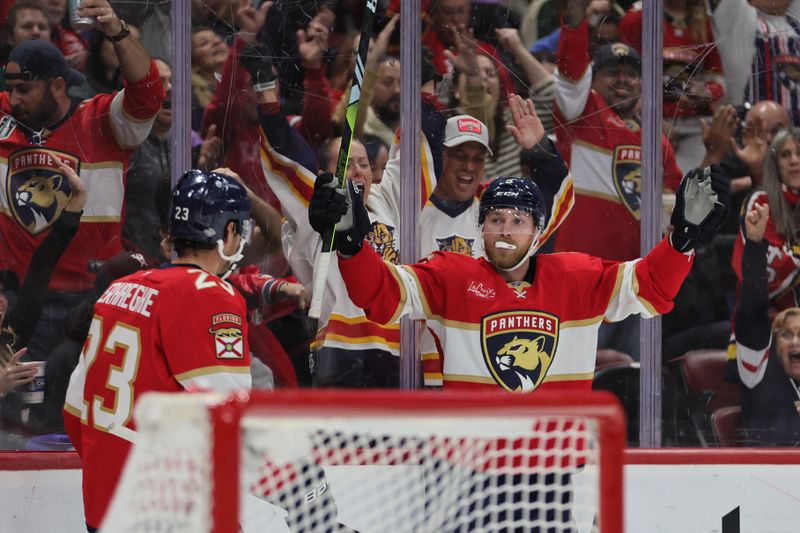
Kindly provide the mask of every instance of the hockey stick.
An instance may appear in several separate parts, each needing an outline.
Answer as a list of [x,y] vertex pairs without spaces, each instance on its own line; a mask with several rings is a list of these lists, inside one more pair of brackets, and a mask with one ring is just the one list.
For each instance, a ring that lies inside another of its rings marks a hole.
[[[346,110],[346,118],[340,145],[335,172],[339,189],[344,187],[349,158],[350,149],[355,127],[363,77],[363,73],[377,4],[377,0],[366,0],[366,4],[363,17],[361,33],[350,96]],[[312,299],[308,314],[310,318],[319,319],[321,311],[321,305],[333,249],[334,226],[323,234],[321,252],[314,270],[314,274],[312,286]]]

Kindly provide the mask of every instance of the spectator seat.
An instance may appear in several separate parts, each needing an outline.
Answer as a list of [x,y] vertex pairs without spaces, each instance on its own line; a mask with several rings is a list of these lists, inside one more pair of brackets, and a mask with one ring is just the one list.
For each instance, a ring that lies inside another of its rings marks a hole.
[[607,367],[619,365],[629,365],[635,362],[629,354],[612,349],[598,349],[596,354],[595,373]]
[[744,434],[742,426],[742,420],[741,407],[734,405],[719,408],[712,413],[711,418],[711,424],[717,444],[721,447],[731,447],[740,446],[743,440]]
[[723,378],[724,371],[727,358],[726,351],[721,349],[690,350],[677,360],[685,386],[690,414],[696,429],[700,446],[709,446],[713,441],[708,437],[712,434],[711,415],[720,408],[740,405],[740,394],[739,385],[726,382]]

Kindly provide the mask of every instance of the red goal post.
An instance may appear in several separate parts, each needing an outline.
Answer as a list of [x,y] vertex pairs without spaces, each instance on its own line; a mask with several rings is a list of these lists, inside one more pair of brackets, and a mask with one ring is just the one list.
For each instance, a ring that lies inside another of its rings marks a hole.
[[[623,533],[623,454],[626,436],[624,416],[616,398],[605,393],[520,395],[477,392],[322,390],[287,390],[234,395],[228,398],[202,394],[163,394],[142,398],[135,412],[140,436],[132,452],[102,531],[156,531],[234,533],[250,520],[274,520],[281,525],[260,526],[263,531],[319,531],[551,531]],[[251,500],[269,507],[254,511]],[[575,525],[579,513],[584,525]]]

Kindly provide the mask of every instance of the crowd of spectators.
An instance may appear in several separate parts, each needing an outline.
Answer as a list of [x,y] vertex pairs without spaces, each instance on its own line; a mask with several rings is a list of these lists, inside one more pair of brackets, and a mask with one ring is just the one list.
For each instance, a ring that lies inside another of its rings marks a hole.
[[[0,376],[1,445],[18,446],[13,436],[63,432],[59,401],[84,338],[93,302],[112,279],[171,259],[165,220],[170,193],[172,101],[191,98],[192,168],[229,168],[247,187],[260,233],[233,285],[246,295],[251,323],[250,344],[260,387],[398,387],[399,326],[373,324],[348,297],[336,266],[328,274],[322,317],[316,322],[305,316],[320,241],[307,213],[317,174],[335,169],[359,39],[370,39],[347,174],[360,190],[369,214],[369,242],[385,261],[398,262],[400,191],[420,179],[423,195],[419,216],[421,257],[440,249],[482,256],[476,209],[481,191],[498,176],[524,176],[537,182],[548,203],[546,229],[538,246],[539,251],[584,252],[612,261],[640,258],[642,2],[599,0],[502,1],[422,0],[422,175],[400,176],[400,0],[379,0],[373,36],[358,35],[364,4],[355,0],[191,1],[191,95],[172,91],[170,3],[83,0],[83,13],[98,20],[93,30],[72,29],[66,0],[0,1],[0,83],[5,91],[0,97],[0,302],[4,343]],[[730,182],[735,207],[715,243],[697,251],[695,264],[672,312],[664,317],[664,358],[670,360],[698,348],[728,349],[728,379],[740,382],[744,392],[764,388],[764,374],[786,381],[777,363],[755,360],[770,348],[770,325],[739,340],[732,322],[778,318],[772,328],[780,342],[797,318],[784,310],[797,307],[800,254],[796,216],[800,187],[800,91],[800,0],[663,0],[663,193],[667,213],[682,174],[701,165],[721,164]],[[59,165],[73,169],[87,191],[77,232],[53,270],[48,292],[31,297],[24,289],[39,251],[70,210],[75,188]],[[600,327],[599,349],[615,349],[639,361],[639,317]],[[419,349],[425,386],[442,386],[444,368],[435,338],[423,324]],[[39,405],[24,405],[18,390],[34,374],[24,361],[46,361],[45,400]],[[797,396],[800,374],[780,343],[775,352]],[[32,305],[40,319],[24,328],[27,353],[20,355],[20,310]],[[749,425],[764,395],[744,395]],[[760,213],[761,230],[746,227],[741,213]],[[749,440],[772,443],[761,425]],[[766,268],[766,285],[748,293],[743,288],[760,282]],[[792,432],[779,442],[796,446],[800,441]],[[554,163],[557,150],[568,168]]]

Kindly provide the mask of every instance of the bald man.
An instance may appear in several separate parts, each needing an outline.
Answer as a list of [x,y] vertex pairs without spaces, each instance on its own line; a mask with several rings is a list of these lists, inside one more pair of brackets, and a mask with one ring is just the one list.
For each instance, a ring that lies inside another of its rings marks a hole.
[[[763,158],[748,163],[739,158],[734,150],[729,150],[722,158],[721,164],[731,180],[732,207],[728,220],[722,228],[721,233],[737,234],[739,227],[739,211],[742,202],[752,190],[760,184]],[[769,100],[763,100],[754,104],[745,116],[745,128],[754,133],[768,146],[774,136],[779,130],[792,124],[788,110],[779,103]],[[743,137],[747,132],[742,132]]]

